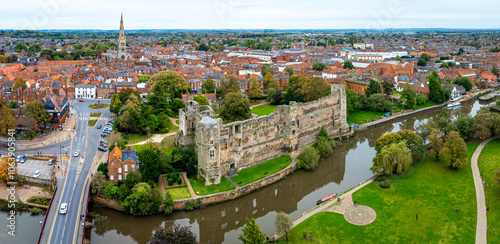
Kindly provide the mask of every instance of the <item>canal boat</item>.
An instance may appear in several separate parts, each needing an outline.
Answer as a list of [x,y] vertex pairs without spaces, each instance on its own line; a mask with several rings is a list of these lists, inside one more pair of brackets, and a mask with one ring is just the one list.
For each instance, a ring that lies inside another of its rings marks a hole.
[[460,102],[456,102],[456,103],[447,104],[446,107],[447,108],[449,109],[460,106]]
[[319,205],[337,196],[339,194],[335,193],[333,193],[329,195],[328,196],[321,199],[317,201],[317,205]]

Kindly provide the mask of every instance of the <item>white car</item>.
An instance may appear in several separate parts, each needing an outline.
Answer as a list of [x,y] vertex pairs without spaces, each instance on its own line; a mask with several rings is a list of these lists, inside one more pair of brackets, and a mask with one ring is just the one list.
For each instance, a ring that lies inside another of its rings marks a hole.
[[62,203],[60,206],[60,214],[65,214],[67,213],[68,205],[67,203]]
[[39,177],[41,172],[40,171],[36,171],[33,176],[34,178],[38,178]]
[[77,150],[74,152],[74,156],[77,157],[79,156],[80,152],[81,151]]

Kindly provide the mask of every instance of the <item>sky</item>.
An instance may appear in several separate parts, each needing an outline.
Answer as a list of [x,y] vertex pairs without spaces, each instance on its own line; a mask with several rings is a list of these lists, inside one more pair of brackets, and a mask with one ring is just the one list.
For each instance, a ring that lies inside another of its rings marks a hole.
[[115,30],[119,28],[120,13],[123,13],[125,29],[269,29],[376,29],[399,28],[500,28],[500,16],[497,12],[500,5],[499,0],[326,0],[178,0],[33,0],[11,1],[2,2],[2,13],[0,17],[0,29],[92,29]]

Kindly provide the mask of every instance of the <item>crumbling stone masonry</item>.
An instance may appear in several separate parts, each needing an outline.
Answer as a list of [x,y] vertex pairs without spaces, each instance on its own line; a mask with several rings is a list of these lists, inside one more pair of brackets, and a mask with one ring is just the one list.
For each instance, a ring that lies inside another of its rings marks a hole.
[[200,106],[194,101],[188,101],[185,108],[179,110],[179,130],[176,135],[176,141],[178,146],[195,150],[198,156],[198,178],[207,185],[219,184],[222,176],[246,168],[263,163],[274,158],[297,151],[302,146],[313,143],[323,124],[327,129],[329,136],[344,134],[350,130],[346,122],[347,114],[345,88],[341,85],[331,85],[331,95],[306,103],[300,103],[292,102],[288,105],[278,106],[276,111],[269,115],[243,121],[239,121],[227,124],[223,124],[221,119],[214,119],[214,111],[208,106]]

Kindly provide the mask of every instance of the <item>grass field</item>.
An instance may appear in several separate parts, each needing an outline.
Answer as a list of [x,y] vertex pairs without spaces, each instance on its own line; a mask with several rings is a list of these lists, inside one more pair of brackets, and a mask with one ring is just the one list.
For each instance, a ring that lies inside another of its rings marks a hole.
[[179,199],[190,198],[191,196],[187,187],[177,187],[179,188],[175,188],[167,189],[166,192],[170,193],[173,199]]
[[[500,167],[500,140],[498,139],[488,143],[488,146],[484,147],[478,161],[478,165],[480,170],[483,174],[483,178],[487,184],[494,184],[491,188],[485,186],[486,203],[490,210],[487,213],[488,226],[490,226],[488,233],[488,243],[500,243],[500,182],[493,182],[492,176]],[[495,231],[492,231],[493,227],[495,227]]]
[[100,117],[102,113],[100,112],[96,112],[98,113],[90,113],[90,117]]
[[262,105],[255,107],[251,109],[251,113],[252,113],[256,114],[260,116],[268,115],[272,113],[276,110],[277,106],[275,105]]
[[291,156],[285,155],[274,159],[273,159],[265,163],[258,165],[245,169],[239,171],[237,176],[231,178],[235,183],[241,186],[254,182],[260,179],[264,178],[277,172],[287,167],[291,162]]
[[127,139],[129,145],[130,144],[134,144],[147,140],[148,138],[146,134],[142,135],[138,134],[129,134],[127,135],[123,134],[125,139]]
[[228,191],[237,188],[228,181],[225,177],[221,177],[221,183],[216,185],[205,186],[203,183],[196,179],[189,179],[189,180],[196,195],[200,196],[207,195],[220,192]]
[[89,126],[94,126],[96,124],[97,120],[89,120],[88,123]]
[[379,118],[378,119],[386,113],[384,112],[370,111],[358,110],[360,111],[350,112],[349,113],[348,120],[349,120],[353,123],[357,124],[361,124],[369,122],[374,120],[373,118],[377,116]]
[[[348,223],[341,214],[330,212],[319,213],[306,220],[293,229],[290,234],[291,243],[309,243],[303,238],[302,233],[312,231],[316,243],[474,243],[476,226],[476,201],[474,185],[470,164],[470,160],[464,167],[458,170],[451,170],[442,163],[436,161],[434,156],[423,158],[420,162],[414,164],[410,170],[402,175],[392,177],[390,189],[384,190],[373,182],[353,194],[353,200],[359,204],[372,207],[377,212],[377,219],[372,223],[365,226],[356,226]],[[479,143],[469,143],[467,147],[469,160]],[[459,212],[454,211],[459,207]],[[415,219],[418,213],[418,220]]]

